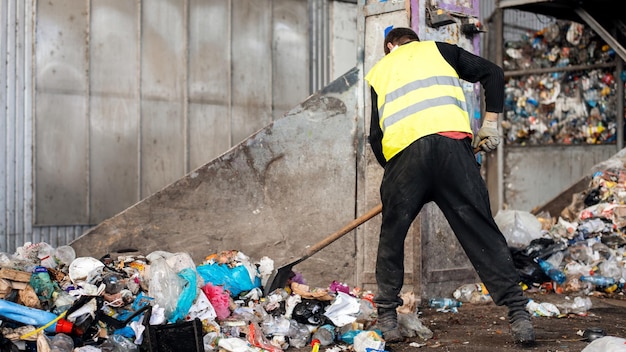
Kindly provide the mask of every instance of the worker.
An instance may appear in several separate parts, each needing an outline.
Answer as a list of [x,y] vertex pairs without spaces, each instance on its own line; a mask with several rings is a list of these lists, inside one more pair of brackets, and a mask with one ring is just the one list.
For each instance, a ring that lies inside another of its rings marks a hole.
[[[454,44],[432,41],[420,41],[417,34],[410,28],[392,28],[384,38],[384,57],[374,65],[365,78],[370,87],[372,105],[369,142],[376,159],[384,169],[380,192],[383,209],[376,265],[377,291],[374,298],[378,315],[378,327],[387,343],[401,342],[403,338],[398,327],[396,308],[404,303],[399,295],[403,284],[404,270],[404,243],[409,227],[425,204],[432,201],[440,208],[480,278],[488,290],[496,305],[507,307],[511,333],[515,342],[527,346],[534,345],[535,335],[530,315],[526,308],[528,301],[520,284],[520,278],[505,238],[496,224],[492,215],[487,188],[473,149],[479,147],[486,152],[494,151],[500,142],[497,124],[498,114],[503,111],[504,93],[504,75],[501,67]],[[479,82],[484,89],[486,111],[480,128],[474,137],[471,127],[461,79],[473,83]]]

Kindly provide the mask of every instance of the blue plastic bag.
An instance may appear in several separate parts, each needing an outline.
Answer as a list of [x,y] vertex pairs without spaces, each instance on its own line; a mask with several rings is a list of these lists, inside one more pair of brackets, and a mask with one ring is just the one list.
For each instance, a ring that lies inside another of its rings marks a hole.
[[187,282],[183,287],[178,299],[176,307],[172,313],[168,320],[171,324],[179,321],[183,321],[188,313],[194,301],[197,294],[196,275],[195,271],[189,268],[186,268],[181,270],[177,275]]
[[204,282],[223,287],[230,292],[231,297],[237,297],[242,292],[248,291],[261,286],[261,281],[259,276],[257,274],[252,281],[250,276],[251,276],[246,267],[242,265],[231,268],[225,264],[204,264],[197,267],[198,274],[203,278]]

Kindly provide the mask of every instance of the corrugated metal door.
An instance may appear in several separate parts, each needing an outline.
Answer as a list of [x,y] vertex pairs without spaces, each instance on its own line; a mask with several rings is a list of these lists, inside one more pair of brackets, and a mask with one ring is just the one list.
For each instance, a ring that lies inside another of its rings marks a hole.
[[234,144],[270,123],[308,96],[308,49],[306,45],[308,36],[307,0],[211,0],[140,0],[53,0],[35,1],[34,98],[35,142],[35,225],[96,224],[166,186],[190,171],[221,154]]

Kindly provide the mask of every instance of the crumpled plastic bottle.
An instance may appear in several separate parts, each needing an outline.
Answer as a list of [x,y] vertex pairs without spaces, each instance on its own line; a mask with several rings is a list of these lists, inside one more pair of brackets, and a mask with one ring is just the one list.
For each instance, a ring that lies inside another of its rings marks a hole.
[[52,280],[46,267],[42,266],[37,266],[34,270],[32,275],[30,279],[30,285],[34,290],[41,302],[45,304],[49,304],[52,300],[53,295],[58,287]]
[[561,313],[568,314],[570,313],[575,314],[583,314],[587,312],[592,307],[592,303],[590,297],[575,297],[573,301],[571,301],[555,304]]
[[317,330],[312,334],[312,340],[318,340],[321,346],[327,346],[331,344],[335,341],[335,327],[330,324],[324,324],[317,328]]
[[535,316],[551,317],[560,315],[561,313],[557,306],[551,303],[547,302],[538,303],[531,299],[527,304],[526,308],[529,312]]
[[462,302],[455,300],[457,299],[449,298],[431,298],[429,301],[429,305],[431,308],[446,309],[451,309],[455,310],[457,308],[462,306]]
[[563,272],[556,268],[549,262],[545,260],[541,259],[536,259],[536,261],[540,266],[545,273],[553,280],[559,284],[563,284],[566,280],[566,276]]
[[605,287],[613,285],[617,282],[614,278],[604,276],[596,275],[592,275],[588,276],[583,274],[580,278],[581,281],[592,283],[594,285],[602,287]]
[[493,301],[486,288],[483,283],[472,283],[470,284],[465,284],[458,287],[453,293],[453,296],[457,301],[475,304],[485,304],[493,302]]

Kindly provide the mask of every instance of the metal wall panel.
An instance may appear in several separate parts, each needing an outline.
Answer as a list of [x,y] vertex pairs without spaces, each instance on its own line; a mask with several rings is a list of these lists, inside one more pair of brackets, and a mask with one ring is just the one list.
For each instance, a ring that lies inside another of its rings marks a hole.
[[301,100],[309,95],[308,86],[309,48],[302,43],[307,43],[308,26],[306,2],[295,2],[291,0],[273,0],[272,5],[272,45],[271,49],[272,73],[271,87],[273,120],[281,117],[295,106],[290,102]]
[[[229,149],[242,136],[258,130],[307,97],[308,70],[301,68],[307,66],[308,52],[306,42],[308,25],[307,0],[282,1],[279,7],[271,7],[271,3],[191,0],[184,1],[58,0],[44,2],[8,0],[0,2],[2,39],[1,54],[2,93],[1,126],[3,146],[1,176],[2,246],[9,251],[29,240],[43,240],[51,233],[66,233],[78,236],[78,231],[113,215]],[[249,23],[238,27],[239,40],[257,34],[257,15],[261,13],[263,34],[232,50],[233,7],[253,7],[239,10],[233,18]],[[232,91],[239,93],[239,121],[232,120]],[[269,65],[275,59],[281,63]]]
[[22,231],[29,229],[31,225],[23,220],[31,218],[23,211],[29,203],[28,197],[32,194],[28,189],[29,181],[23,177],[25,168],[30,165],[30,149],[23,148],[26,142],[30,116],[24,114],[31,104],[26,90],[30,81],[30,77],[27,73],[31,63],[24,60],[30,52],[30,38],[27,34],[29,26],[24,23],[25,13],[30,10],[30,6],[19,1],[3,1],[0,5],[0,59],[0,103],[2,107],[0,114],[0,128],[3,132],[0,136],[0,143],[2,150],[0,157],[0,209],[4,216],[0,219],[0,223],[5,225],[0,231],[2,238],[0,242],[0,250],[13,246],[23,240]]
[[231,0],[190,0],[189,37],[189,81],[188,85],[189,97],[188,120],[189,148],[189,166],[192,170],[221,154],[232,145],[232,140],[230,118],[231,64]]
[[37,10],[35,66],[35,138],[36,142],[35,171],[36,206],[35,223],[41,225],[76,224],[86,221],[88,214],[88,177],[89,167],[88,154],[89,140],[88,97],[89,93],[88,74],[89,70],[88,49],[88,24],[89,18],[88,1],[56,0],[36,1]]
[[185,112],[187,65],[187,5],[186,1],[172,0],[143,0],[141,16],[141,134],[140,142],[141,154],[141,199],[154,193],[175,180],[185,173],[186,157],[186,116]]
[[357,16],[358,12],[355,4],[337,1],[332,1],[330,8],[331,13],[330,16],[332,38],[330,55],[331,77],[332,81],[351,69],[356,65],[357,55]]
[[9,162],[7,156],[10,146],[7,137],[10,132],[8,128],[8,121],[11,117],[9,113],[9,106],[7,96],[10,90],[13,89],[8,82],[8,76],[13,74],[14,69],[9,71],[10,66],[9,63],[8,48],[10,44],[9,40],[16,37],[8,37],[9,24],[13,28],[14,19],[12,22],[9,13],[9,7],[10,1],[0,1],[0,82],[6,82],[6,84],[0,84],[0,132],[0,145],[4,152],[0,154],[0,226],[0,251],[4,251],[8,248],[9,234],[15,233],[13,226],[14,216],[12,220],[11,213],[15,208],[11,206],[16,203],[10,199],[7,193],[13,191],[15,182],[8,178],[10,171],[15,169]]
[[232,15],[232,39],[231,43],[232,67],[232,113],[231,117],[232,137],[233,141],[241,141],[273,120],[271,108],[272,100],[272,47],[272,29],[271,20],[273,4],[271,0],[237,0],[238,6],[233,6]]
[[90,46],[90,82],[91,86],[90,119],[90,193],[90,210],[88,224],[97,223],[105,219],[108,214],[112,214],[139,201],[138,139],[139,135],[139,81],[138,76],[139,68],[138,55],[140,46],[139,35],[138,13],[140,9],[137,2],[125,0],[91,0]]

